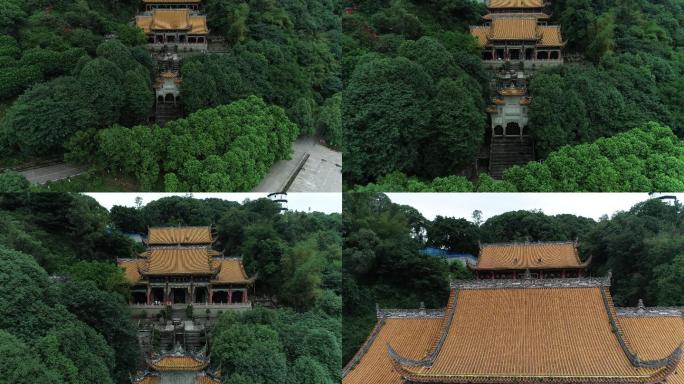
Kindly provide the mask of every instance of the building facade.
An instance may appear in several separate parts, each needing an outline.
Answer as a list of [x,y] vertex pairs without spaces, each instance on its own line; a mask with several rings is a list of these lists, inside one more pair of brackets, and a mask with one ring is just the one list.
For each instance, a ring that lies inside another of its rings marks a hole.
[[199,0],[143,0],[144,10],[135,17],[135,25],[143,30],[148,40],[148,48],[155,50],[167,48],[186,50],[192,50],[207,51],[207,37],[209,33],[206,17],[201,11],[201,5]]
[[[489,279],[453,281],[447,305],[444,309],[377,310],[377,323],[365,343],[343,369],[343,384],[404,384],[409,383],[474,384],[553,383],[584,384],[603,383],[684,384],[682,349],[684,338],[684,308],[647,308],[643,307],[615,309],[609,289],[610,278],[531,276],[530,269],[547,270],[546,259],[572,259],[556,243],[504,247],[500,250],[489,249],[489,260],[478,261],[479,272],[491,274]],[[511,271],[511,264],[524,267],[527,272],[522,277],[496,276],[499,270]]]
[[119,259],[118,264],[125,270],[127,278],[131,285],[130,304],[138,309],[159,310],[166,306],[182,308],[192,304],[195,309],[250,308],[249,290],[253,285],[256,278],[247,276],[241,259],[224,257],[221,252],[211,249],[216,239],[215,229],[211,227],[172,227],[170,228],[150,228],[146,242],[147,250],[134,259]]
[[130,379],[132,384],[221,384],[221,379],[219,374],[206,372],[209,364],[209,358],[202,353],[187,353],[179,346],[172,352],[157,354],[146,360],[147,369],[138,373]]

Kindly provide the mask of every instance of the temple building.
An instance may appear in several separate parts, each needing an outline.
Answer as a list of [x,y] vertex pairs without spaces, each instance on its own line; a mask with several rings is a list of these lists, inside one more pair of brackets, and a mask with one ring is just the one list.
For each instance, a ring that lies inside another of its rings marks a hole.
[[143,30],[148,39],[148,47],[155,50],[166,48],[172,48],[186,50],[194,50],[207,51],[207,37],[209,33],[206,16],[200,12],[200,0],[142,0],[146,9],[135,17],[135,25]]
[[550,16],[544,11],[548,8],[543,0],[489,0],[487,6],[489,13],[483,17],[483,26],[471,26],[470,32],[477,40],[482,50],[482,58],[485,62],[496,66],[505,62],[521,63],[524,68],[532,68],[536,66],[553,65],[562,63],[562,49],[565,44],[562,39],[560,26],[546,24]]
[[486,0],[488,14],[483,17],[482,25],[470,26],[470,32],[481,48],[483,63],[498,72],[493,83],[491,102],[486,111],[490,117],[489,174],[496,179],[501,179],[505,170],[515,165],[522,165],[534,160],[534,147],[529,135],[528,124],[528,107],[531,101],[527,91],[527,83],[531,72],[542,67],[563,64],[562,50],[565,44],[562,38],[560,25],[549,25],[551,5],[544,0]]
[[191,303],[195,308],[206,309],[221,307],[230,308],[250,308],[249,288],[253,286],[255,278],[247,276],[241,259],[224,257],[221,252],[211,249],[216,239],[215,229],[211,227],[171,227],[167,228],[150,228],[146,242],[148,249],[135,259],[118,259],[119,266],[125,269],[127,278],[131,285],[130,304],[141,309],[159,309],[165,305],[184,307]]
[[592,258],[584,262],[580,259],[577,242],[539,242],[537,243],[519,243],[481,244],[478,258],[476,263],[468,263],[467,267],[474,273],[477,279],[518,279],[526,277],[545,279],[544,278],[584,277]]
[[203,354],[187,353],[179,346],[177,346],[173,352],[156,355],[146,360],[147,370],[140,372],[130,379],[132,384],[221,384],[220,375],[206,372],[210,359]]
[[[684,364],[682,360],[682,344],[684,340],[684,308],[646,308],[641,304],[636,308],[615,308],[610,292],[610,277],[539,278],[526,273],[520,278],[504,278],[452,281],[449,299],[444,309],[377,310],[377,323],[366,341],[342,371],[343,384],[486,383],[556,383],[579,384],[603,383],[684,384]],[[553,243],[548,245],[527,244],[480,251],[486,258],[478,262],[481,271],[495,272],[503,264],[509,270],[547,270],[550,265],[566,266],[565,261],[572,262],[572,247]],[[572,263],[567,268],[578,270],[583,269]]]

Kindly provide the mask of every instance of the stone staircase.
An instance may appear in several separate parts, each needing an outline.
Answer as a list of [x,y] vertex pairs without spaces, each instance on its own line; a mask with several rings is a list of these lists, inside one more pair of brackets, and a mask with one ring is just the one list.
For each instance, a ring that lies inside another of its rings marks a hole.
[[170,104],[161,103],[157,102],[155,110],[155,121],[159,126],[163,126],[169,121],[174,120],[180,117],[181,113],[180,107],[176,105]]
[[522,165],[534,160],[534,154],[532,140],[527,136],[520,137],[518,136],[493,136],[490,151],[490,164],[489,168],[491,177],[495,179],[501,179],[505,170],[515,165]]

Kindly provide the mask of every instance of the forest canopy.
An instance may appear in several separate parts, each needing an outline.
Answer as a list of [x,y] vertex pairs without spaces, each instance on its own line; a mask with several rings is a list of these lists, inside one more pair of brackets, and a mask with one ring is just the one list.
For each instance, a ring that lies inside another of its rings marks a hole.
[[[174,127],[159,129],[154,125],[154,82],[162,68],[147,50],[147,39],[142,29],[130,25],[142,6],[140,0],[121,0],[106,2],[98,0],[25,1],[7,0],[0,11],[0,128],[0,164],[14,166],[41,159],[61,159],[89,166],[89,172],[114,181],[129,178],[138,190],[250,190],[275,160],[287,158],[293,140],[300,134],[317,135],[335,149],[342,143],[340,62],[341,56],[340,2],[336,0],[277,1],[269,0],[204,0],[201,11],[207,15],[211,43],[208,54],[197,55],[179,49],[181,78],[181,117],[205,113],[201,129],[228,124],[212,111],[237,103],[251,109],[278,107],[283,111],[276,138],[251,138],[260,148],[236,143],[232,152],[223,148],[199,148],[208,151],[205,156],[198,155],[180,120]],[[151,159],[152,154],[140,153],[149,143],[131,144],[157,135],[176,142],[184,164],[166,164],[166,158]],[[113,166],[103,165],[102,156],[111,156]],[[125,142],[114,146],[109,140],[116,136]],[[115,158],[121,156],[130,157],[125,165]],[[233,126],[234,136],[243,137]],[[110,150],[125,150],[113,155]],[[191,157],[197,161],[186,165]],[[204,167],[216,168],[205,172]],[[205,143],[210,147],[219,143]]]
[[[343,103],[345,138],[344,176],[347,189],[380,191],[421,190],[487,190],[491,183],[486,180],[484,187],[478,186],[477,173],[471,171],[479,151],[486,150],[489,139],[484,105],[491,95],[488,88],[494,72],[482,68],[478,46],[468,33],[468,26],[477,24],[487,11],[479,2],[467,0],[389,1],[353,1],[343,16],[344,40],[343,76],[345,80]],[[585,182],[572,175],[569,184],[547,180],[569,176],[557,174],[557,165],[544,166],[546,161],[570,160],[564,167],[571,168],[573,153],[590,149],[599,140],[656,124],[669,129],[680,139],[684,136],[681,94],[684,90],[684,5],[678,0],[553,0],[550,24],[560,24],[567,43],[564,49],[565,64],[536,70],[530,82],[529,131],[534,142],[536,159],[543,163],[519,168],[504,178],[505,185],[495,189],[578,191],[681,189],[682,174],[673,175],[670,166],[654,166],[666,170],[661,179],[640,166],[631,175],[640,179],[629,185],[614,186],[611,178],[628,171],[619,169],[633,160],[629,151],[598,154],[609,158],[594,166],[601,175],[591,175],[583,167]],[[386,181],[404,174],[411,185],[397,186]],[[659,149],[642,155],[641,159],[661,157]],[[465,174],[476,185],[467,188],[461,180]],[[675,164],[683,155],[676,153]]]

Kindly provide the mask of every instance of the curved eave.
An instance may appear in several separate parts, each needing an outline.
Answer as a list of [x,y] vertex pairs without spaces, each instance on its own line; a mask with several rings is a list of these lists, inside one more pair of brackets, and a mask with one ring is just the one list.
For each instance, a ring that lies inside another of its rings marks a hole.
[[346,375],[353,370],[370,348],[373,343],[379,334],[385,322],[384,318],[380,318],[376,323],[373,329],[365,341],[356,353],[342,369],[342,378],[346,377]]
[[431,374],[420,372],[426,368],[419,366],[403,365],[400,361],[396,352],[388,344],[388,353],[394,368],[404,380],[413,383],[467,384],[475,383],[492,384],[505,384],[525,382],[531,383],[540,382],[568,383],[577,384],[603,384],[610,383],[633,384],[656,384],[664,382],[675,370],[682,356],[682,344],[668,357],[668,364],[649,374],[624,376],[598,375],[483,375],[461,374]]

